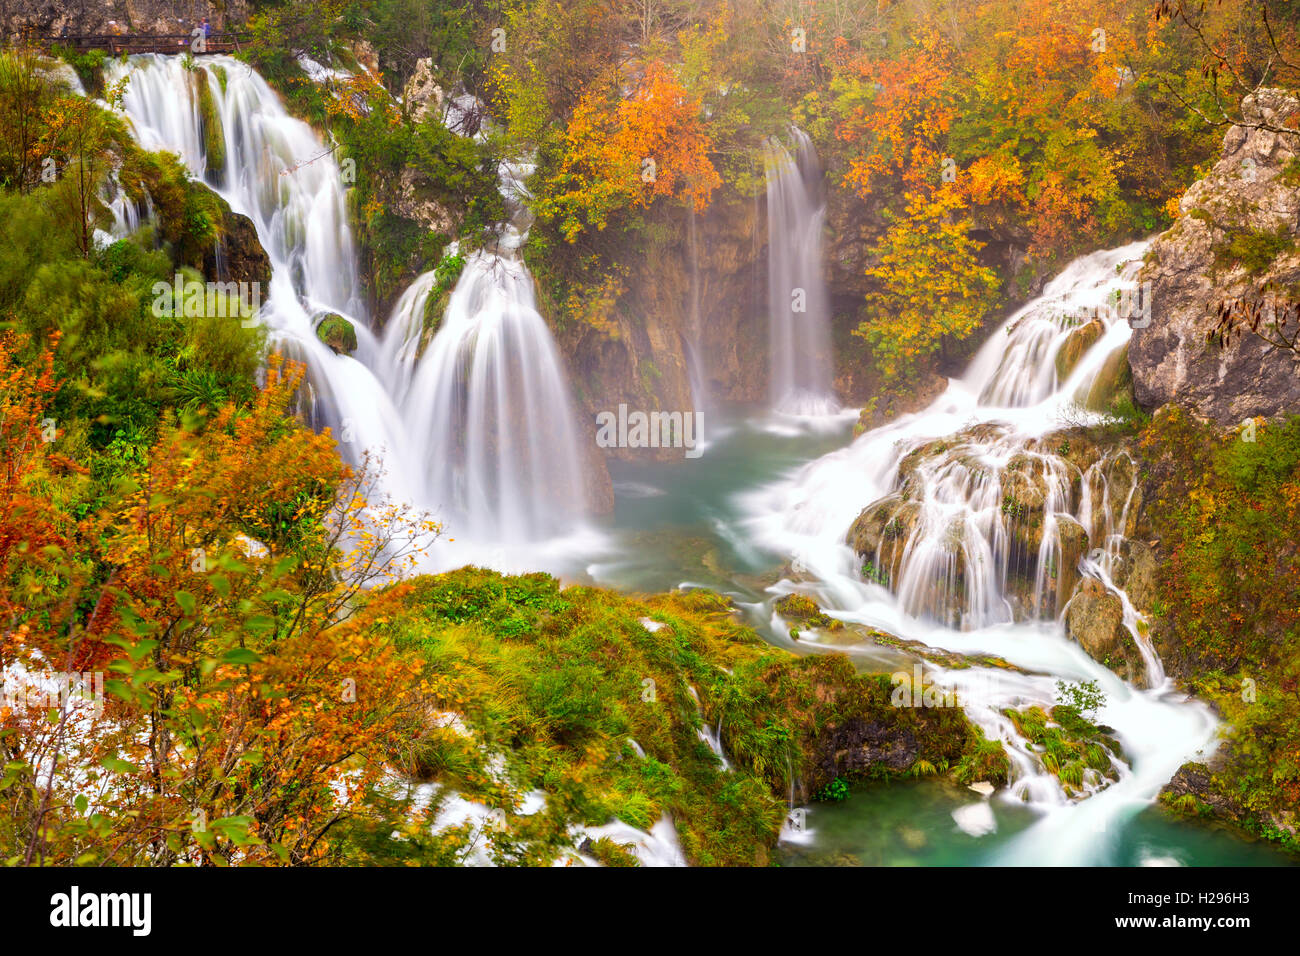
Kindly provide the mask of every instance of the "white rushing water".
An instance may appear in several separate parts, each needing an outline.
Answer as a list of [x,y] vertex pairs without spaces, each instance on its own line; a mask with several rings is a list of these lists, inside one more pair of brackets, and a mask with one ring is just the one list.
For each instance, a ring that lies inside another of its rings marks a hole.
[[[193,176],[207,181],[237,212],[250,217],[272,262],[272,278],[260,312],[274,347],[308,366],[307,408],[312,424],[332,427],[344,456],[357,463],[368,453],[382,463],[381,489],[393,499],[431,512],[460,547],[438,542],[434,564],[491,563],[506,545],[539,544],[580,526],[586,508],[575,417],[562,362],[548,329],[535,308],[532,277],[516,254],[527,230],[527,212],[520,200],[529,167],[502,163],[501,181],[513,219],[485,248],[470,254],[442,319],[424,314],[437,277],[431,272],[419,277],[397,303],[383,342],[376,337],[363,299],[346,202],[346,185],[333,150],[305,123],[289,115],[272,89],[250,67],[224,55],[197,59],[202,71],[188,69],[182,58],[145,55],[108,65],[108,82],[129,78],[122,106],[142,146],[178,153]],[[347,318],[357,330],[358,348],[352,356],[336,354],[316,337],[315,326],[331,312]],[[207,151],[197,84],[206,84],[226,144],[224,162],[213,164]],[[115,209],[116,232],[131,227],[133,212]],[[448,124],[455,125],[464,104],[452,99]],[[510,561],[524,560],[516,549]]]
[[[863,434],[852,445],[816,460],[778,483],[741,497],[749,530],[763,546],[791,556],[805,583],[784,582],[777,590],[805,589],[837,616],[951,652],[996,655],[1019,670],[975,666],[958,670],[926,664],[926,676],[942,688],[953,688],[969,716],[1011,757],[1013,782],[994,799],[1028,802],[1042,818],[1003,850],[1001,862],[1061,864],[1105,863],[1125,821],[1148,804],[1183,762],[1213,745],[1216,723],[1208,708],[1176,691],[1166,678],[1135,609],[1111,578],[1119,565],[1137,475],[1127,455],[1102,456],[1081,471],[1052,432],[1096,417],[1082,408],[1131,335],[1128,315],[1139,321],[1134,275],[1147,244],[1137,243],[1079,258],[990,336],[969,367],[930,407]],[[1096,719],[1113,728],[1125,752],[1114,784],[1092,775],[1070,796],[1015,729],[1003,710],[1055,704],[1057,681],[1096,681],[1108,700]],[[1143,653],[1148,690],[1128,685],[1066,637],[1061,611],[1080,575],[1094,578],[1122,599],[1125,625]],[[887,525],[868,567],[845,541],[850,529],[869,505]],[[1099,336],[1060,382],[1055,359],[1074,330],[1095,320]],[[1042,520],[1029,532],[1017,501],[1025,501]]]
[[800,130],[792,128],[793,152],[774,137],[765,144],[768,240],[769,298],[770,397],[773,410],[799,416],[824,416],[839,409],[833,395],[829,295],[822,271],[822,235],[826,209],[822,191],[822,172],[811,139]]

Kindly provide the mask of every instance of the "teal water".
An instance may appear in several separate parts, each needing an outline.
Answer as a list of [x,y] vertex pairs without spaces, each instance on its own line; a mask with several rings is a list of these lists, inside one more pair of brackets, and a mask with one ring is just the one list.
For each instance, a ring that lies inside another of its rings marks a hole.
[[[1036,814],[1028,808],[985,797],[947,780],[872,784],[857,789],[842,803],[816,804],[806,810],[806,843],[781,842],[777,861],[786,866],[934,866],[997,865],[999,850],[1034,821]],[[1098,839],[1113,840],[1116,866],[1286,866],[1296,861],[1267,843],[1247,840],[1231,831],[1175,821],[1153,807],[1136,816],[1117,834],[1098,834]],[[964,831],[953,814],[986,803],[997,829],[980,837]]]
[[713,439],[702,457],[678,461],[612,462],[610,468],[615,490],[615,507],[610,526],[620,540],[617,555],[597,564],[594,575],[601,583],[626,590],[653,591],[671,589],[688,582],[754,600],[785,564],[781,556],[762,552],[747,542],[738,522],[742,517],[734,501],[735,494],[764,484],[851,441],[853,422],[852,418],[823,433],[767,428],[746,417],[746,409],[734,408],[712,415]]
[[[621,462],[612,464],[616,506],[608,527],[618,543],[612,553],[588,565],[587,572],[599,583],[628,591],[661,591],[683,586],[705,586],[730,595],[741,605],[756,605],[765,598],[764,589],[788,571],[784,557],[754,548],[746,539],[736,497],[852,441],[852,419],[829,431],[811,432],[770,427],[770,421],[747,419],[747,409],[729,409],[706,452],[698,459],[669,462]],[[1039,817],[1032,808],[1002,799],[1000,793],[990,799],[944,779],[860,785],[843,803],[817,803],[807,808],[805,833],[779,845],[778,861],[785,865],[940,866],[997,864],[1000,851]],[[1110,845],[1109,859],[1116,865],[1286,866],[1298,860],[1265,842],[1251,841],[1234,831],[1173,819],[1153,806],[1126,819],[1115,832],[1096,835]],[[770,631],[765,613],[753,613],[752,624],[771,643],[800,652],[810,650]]]

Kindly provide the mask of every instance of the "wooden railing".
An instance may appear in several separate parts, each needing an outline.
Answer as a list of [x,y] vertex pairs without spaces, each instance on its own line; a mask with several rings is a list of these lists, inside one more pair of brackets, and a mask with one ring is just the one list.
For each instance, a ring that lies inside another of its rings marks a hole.
[[[198,54],[196,47],[197,39],[191,34],[93,34],[83,35],[48,36],[41,38],[42,45],[50,47],[61,46],[77,52],[83,52],[96,49],[103,50],[113,55],[145,53],[182,54],[188,52]],[[215,32],[203,39],[202,52],[209,54],[232,53],[240,50],[240,43],[249,39],[249,34]]]

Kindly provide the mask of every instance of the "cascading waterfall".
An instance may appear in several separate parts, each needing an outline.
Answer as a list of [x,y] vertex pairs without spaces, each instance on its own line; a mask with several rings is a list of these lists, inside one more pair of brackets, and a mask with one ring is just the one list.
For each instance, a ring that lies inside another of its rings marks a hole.
[[392,360],[402,418],[411,434],[425,436],[418,464],[429,484],[431,498],[447,509],[446,518],[459,521],[473,540],[500,543],[535,542],[571,533],[584,514],[586,494],[574,413],[559,351],[535,304],[533,279],[519,255],[531,221],[524,182],[533,167],[522,163],[501,163],[498,184],[511,217],[488,247],[469,254],[436,334],[422,351],[426,303],[434,288],[433,272],[420,277],[400,301],[387,327],[382,352]]
[[[1213,744],[1216,723],[1209,709],[1178,694],[1164,675],[1136,611],[1112,578],[1120,564],[1136,483],[1133,461],[1123,452],[1101,455],[1082,468],[1054,432],[1097,417],[1082,407],[1128,340],[1138,265],[1147,244],[1136,243],[1078,259],[993,334],[969,367],[929,408],[862,435],[853,444],[805,466],[787,479],[742,497],[750,530],[763,545],[794,558],[820,603],[840,617],[948,651],[997,655],[1019,668],[1018,672],[977,666],[957,669],[927,663],[927,676],[943,687],[956,689],[963,707],[991,739],[1000,740],[1011,758],[1014,780],[1001,799],[1025,801],[1042,812],[1041,820],[1003,849],[1002,863],[1102,863],[1125,820],[1147,805],[1180,765]],[[1096,680],[1108,699],[1097,719],[1115,729],[1127,762],[1115,760],[1119,781],[1085,780],[1081,793],[1067,794],[1003,711],[1055,704],[1056,680]],[[1123,601],[1124,621],[1145,659],[1147,691],[1128,685],[1066,638],[1061,613],[1079,575],[1095,578]],[[1094,341],[1060,377],[1056,361],[1077,329],[1096,320]],[[880,544],[865,565],[845,539],[864,530]]]
[[822,272],[822,233],[825,217],[821,169],[811,139],[799,129],[792,129],[793,153],[774,137],[766,141],[765,152],[768,228],[769,306],[771,370],[770,394],[773,410],[788,414],[818,417],[838,410],[832,391],[829,296]]
[[[333,427],[343,455],[356,462],[367,452],[382,460],[381,492],[430,511],[463,543],[533,542],[567,529],[582,518],[585,503],[573,413],[562,363],[548,329],[533,305],[532,279],[515,252],[526,234],[527,212],[520,200],[528,167],[502,163],[502,185],[513,219],[496,238],[495,249],[470,255],[437,334],[425,348],[424,310],[436,280],[432,272],[420,276],[400,299],[383,342],[371,330],[358,279],[356,252],[347,218],[345,184],[333,155],[307,124],[289,115],[274,92],[249,66],[224,56],[198,58],[198,69],[188,69],[181,58],[145,55],[109,65],[109,82],[129,78],[122,105],[143,147],[177,152],[193,175],[204,180],[238,212],[250,217],[272,262],[272,278],[260,312],[274,346],[308,366],[307,412],[314,425]],[[330,312],[346,317],[358,332],[355,356],[337,355],[316,337],[315,325]],[[205,85],[224,148],[224,161],[210,159],[198,84]]]
[[[545,323],[534,307],[532,277],[520,260],[499,252],[477,251],[468,257],[437,334],[418,358],[412,338],[421,334],[419,322],[393,322],[390,333],[404,342],[397,366],[401,380],[409,382],[400,400],[403,418],[412,434],[425,435],[420,465],[431,484],[431,499],[444,503],[464,523],[471,538],[496,542],[534,541],[571,531],[582,514],[585,495],[574,422],[561,360]],[[430,288],[422,282],[420,292],[398,308],[420,317]]]

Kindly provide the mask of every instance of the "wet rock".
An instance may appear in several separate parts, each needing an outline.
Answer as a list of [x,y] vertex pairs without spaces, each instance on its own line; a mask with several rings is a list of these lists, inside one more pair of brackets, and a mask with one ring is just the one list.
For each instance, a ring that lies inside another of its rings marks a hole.
[[357,348],[357,340],[355,328],[347,319],[335,313],[329,313],[322,317],[316,327],[317,337],[337,354],[351,354]]
[[1113,582],[1125,591],[1135,608],[1141,612],[1149,611],[1155,598],[1158,563],[1153,549],[1144,542],[1127,539],[1120,546],[1119,558],[1112,573]]
[[790,622],[808,627],[823,628],[834,631],[843,629],[844,625],[843,621],[829,617],[815,601],[802,594],[792,593],[779,598],[774,604],[774,609],[781,617]]
[[1078,643],[1095,660],[1109,668],[1126,681],[1137,686],[1146,686],[1145,668],[1139,651],[1131,634],[1123,624],[1123,607],[1120,598],[1095,578],[1085,578],[1078,594],[1072,598],[1065,611],[1066,635]]
[[268,296],[271,277],[271,261],[257,235],[256,227],[250,217],[234,212],[223,198],[201,183],[191,182],[189,188],[207,193],[206,199],[218,209],[217,226],[218,241],[217,246],[205,249],[198,265],[208,281],[257,283],[262,285],[262,301]]
[[847,542],[864,562],[872,562],[869,571],[863,571],[878,583],[886,584],[896,578],[908,540],[912,533],[920,513],[920,503],[915,501],[904,501],[900,495],[890,495],[870,505],[862,511],[851,527],[846,538]]
[[1125,346],[1110,355],[1097,373],[1082,400],[1082,404],[1090,410],[1104,413],[1112,412],[1123,399],[1131,394],[1132,378],[1129,361],[1129,347]]
[[1105,328],[1100,320],[1095,319],[1071,332],[1057,353],[1055,364],[1058,381],[1064,382],[1074,369],[1080,359],[1103,335]]
[[833,761],[837,775],[864,774],[874,772],[879,766],[896,773],[905,772],[915,761],[920,750],[916,737],[910,730],[880,721],[851,718],[825,734],[817,741],[821,757]]
[[1079,580],[1078,564],[1081,558],[1088,552],[1089,546],[1088,532],[1078,521],[1067,515],[1056,515],[1056,528],[1060,552],[1054,572],[1055,581],[1056,607],[1062,607],[1074,591]]

